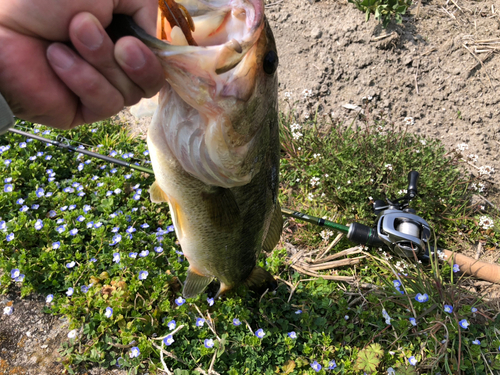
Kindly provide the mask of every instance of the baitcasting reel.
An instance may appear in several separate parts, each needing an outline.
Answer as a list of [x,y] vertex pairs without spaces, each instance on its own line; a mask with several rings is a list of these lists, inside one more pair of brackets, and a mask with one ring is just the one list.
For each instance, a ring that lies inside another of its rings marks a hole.
[[414,258],[415,254],[419,258],[425,258],[428,247],[427,241],[430,237],[430,227],[428,223],[420,217],[416,215],[416,211],[408,206],[410,201],[417,196],[417,182],[419,175],[417,171],[411,171],[408,176],[408,185],[407,194],[403,197],[392,201],[387,198],[387,204],[381,200],[374,201],[374,212],[378,217],[375,228],[371,228],[362,224],[356,223],[351,223],[347,236],[353,242],[370,246],[386,246],[398,255],[409,258]]

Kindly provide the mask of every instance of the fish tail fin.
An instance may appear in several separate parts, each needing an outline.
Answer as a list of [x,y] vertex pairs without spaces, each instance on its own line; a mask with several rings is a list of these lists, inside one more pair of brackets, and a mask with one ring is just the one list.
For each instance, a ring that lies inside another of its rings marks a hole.
[[200,275],[199,273],[193,271],[193,270],[190,266],[187,271],[187,277],[184,284],[183,291],[183,298],[194,298],[199,294],[203,292],[213,279],[213,277]]
[[273,292],[278,286],[277,282],[274,278],[269,272],[262,268],[257,265],[252,271],[250,275],[244,283],[253,291],[259,294],[263,293],[268,289]]

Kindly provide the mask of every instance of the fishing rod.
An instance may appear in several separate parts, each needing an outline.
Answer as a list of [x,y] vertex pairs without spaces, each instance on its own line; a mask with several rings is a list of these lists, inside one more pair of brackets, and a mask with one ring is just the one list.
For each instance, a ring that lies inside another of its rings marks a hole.
[[14,128],[10,128],[9,131],[14,133],[38,140],[39,141],[51,144],[55,146],[86,155],[95,158],[99,159],[118,165],[126,167],[148,173],[153,174],[155,173],[152,169],[131,163],[124,161],[108,156],[103,155],[73,146],[69,144],[69,140],[63,137],[57,136],[67,142],[63,142],[56,140],[54,140],[33,134]]
[[[283,215],[306,221],[316,225],[331,228],[347,235],[348,240],[361,245],[388,248],[397,255],[411,259],[417,258],[427,262],[434,249],[429,242],[431,230],[429,224],[423,219],[417,215],[415,210],[409,207],[409,202],[417,196],[417,183],[419,175],[417,171],[411,171],[408,176],[408,186],[407,193],[404,197],[394,200],[376,200],[373,205],[374,213],[378,216],[374,228],[354,222],[347,226],[285,208],[281,209]],[[435,249],[443,254],[445,260],[451,265],[458,264],[461,271],[481,279],[495,283],[500,283],[500,266],[479,261],[461,254],[456,254],[448,250]],[[50,139],[10,127],[9,132],[14,133],[72,151],[76,152],[114,164],[148,173],[155,174],[152,169],[93,152],[70,145],[68,139],[58,136],[63,142]]]

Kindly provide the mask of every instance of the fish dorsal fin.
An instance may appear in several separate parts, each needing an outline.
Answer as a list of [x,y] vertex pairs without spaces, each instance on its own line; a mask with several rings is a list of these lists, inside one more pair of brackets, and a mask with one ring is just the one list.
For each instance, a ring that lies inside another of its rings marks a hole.
[[150,190],[150,198],[153,203],[157,203],[168,202],[169,200],[167,195],[160,187],[156,180],[151,186],[149,192]]
[[230,189],[219,187],[211,191],[202,193],[202,199],[206,204],[210,219],[217,230],[228,232],[240,221],[240,211],[234,195]]
[[183,298],[194,298],[199,294],[203,292],[213,279],[214,277],[204,276],[194,271],[190,265],[187,271],[187,277],[184,284],[183,293]]
[[273,211],[271,222],[265,239],[262,246],[265,251],[272,251],[279,241],[282,231],[283,223],[283,219],[279,203],[277,203],[274,212]]
[[251,290],[260,294],[264,293],[267,288],[271,291],[275,290],[278,286],[276,281],[272,275],[266,270],[258,266],[256,266],[252,271],[247,279],[245,283]]

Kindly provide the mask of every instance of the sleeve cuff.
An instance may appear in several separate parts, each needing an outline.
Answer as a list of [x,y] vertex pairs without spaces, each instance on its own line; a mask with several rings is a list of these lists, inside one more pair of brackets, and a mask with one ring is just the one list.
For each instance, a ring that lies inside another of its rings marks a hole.
[[12,112],[6,101],[0,92],[0,135],[1,135],[7,132],[9,128],[13,126],[14,124],[14,117]]

